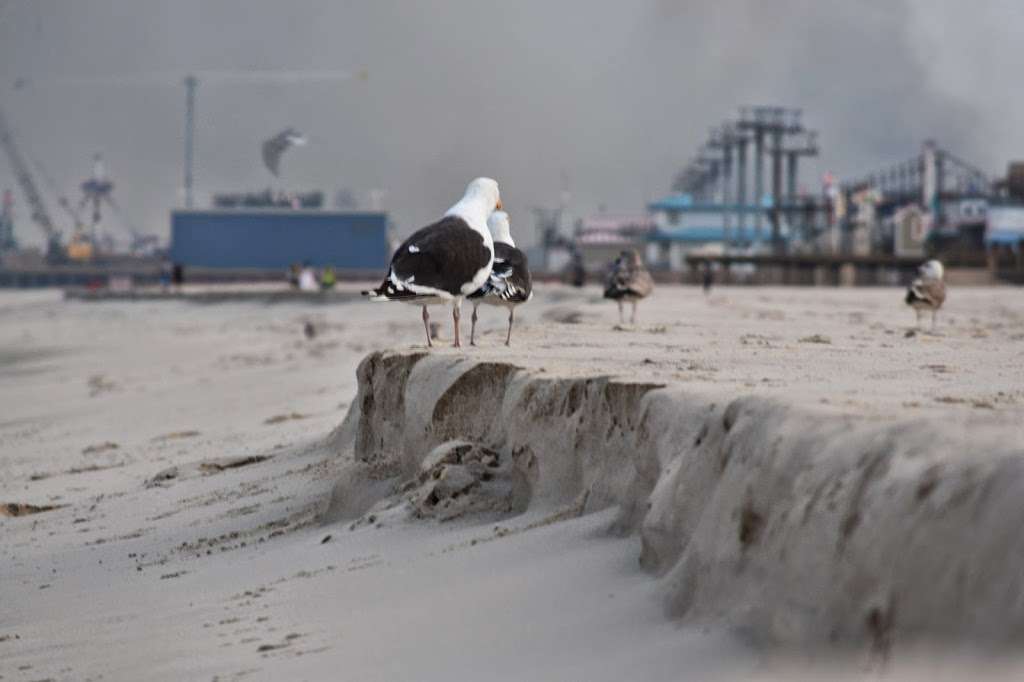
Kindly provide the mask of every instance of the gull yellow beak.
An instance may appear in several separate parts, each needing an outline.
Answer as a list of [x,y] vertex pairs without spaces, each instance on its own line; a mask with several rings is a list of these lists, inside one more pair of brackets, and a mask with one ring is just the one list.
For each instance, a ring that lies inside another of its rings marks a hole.
[[496,204],[495,209],[496,210],[503,210],[503,204],[500,198],[499,198]]

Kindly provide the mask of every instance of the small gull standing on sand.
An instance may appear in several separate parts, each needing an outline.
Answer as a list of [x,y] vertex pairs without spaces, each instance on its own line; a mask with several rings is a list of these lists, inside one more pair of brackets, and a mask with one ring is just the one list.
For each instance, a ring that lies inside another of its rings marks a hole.
[[912,282],[907,291],[905,299],[906,304],[914,308],[917,318],[917,326],[920,327],[921,313],[925,311],[932,311],[932,330],[935,330],[937,310],[942,306],[946,296],[946,288],[943,280],[944,268],[938,260],[929,260],[919,268],[919,277]]
[[648,296],[653,290],[653,279],[642,263],[639,255],[636,250],[624,250],[613,264],[607,280],[604,297],[618,301],[620,323],[623,323],[623,302],[630,302],[632,306],[631,324],[636,324],[636,316],[637,304],[639,300]]
[[510,233],[509,217],[505,211],[497,210],[488,218],[488,225],[493,237],[495,253],[494,262],[491,274],[483,286],[468,297],[473,305],[470,345],[475,345],[475,326],[478,318],[477,309],[481,303],[508,308],[508,329],[505,346],[509,346],[514,318],[515,307],[530,300],[532,296],[532,280],[526,255],[516,247]]
[[393,256],[387,276],[377,289],[361,292],[373,301],[401,301],[421,306],[428,347],[432,345],[427,305],[451,302],[454,327],[454,347],[460,347],[459,323],[463,298],[479,289],[488,280],[494,259],[494,244],[486,222],[493,211],[502,207],[498,185],[494,179],[480,177],[470,182],[463,197],[438,221],[418,230],[400,245]]

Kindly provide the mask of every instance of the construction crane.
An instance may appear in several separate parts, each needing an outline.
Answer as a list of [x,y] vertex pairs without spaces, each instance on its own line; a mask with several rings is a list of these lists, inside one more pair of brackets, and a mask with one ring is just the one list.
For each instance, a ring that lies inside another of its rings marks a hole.
[[57,200],[58,204],[64,211],[71,220],[72,224],[76,230],[82,229],[83,221],[78,211],[58,185],[57,182],[38,158],[32,158],[31,160],[38,174],[43,180],[48,187],[51,193]]
[[[158,241],[156,236],[140,232],[127,217],[113,196],[114,182],[108,177],[102,154],[98,153],[93,156],[93,175],[81,184],[82,197],[75,215],[91,206],[91,221],[87,238],[84,227],[80,227],[78,231],[82,236],[80,240],[81,244],[94,244],[97,240],[97,227],[103,220],[102,207],[106,206],[112,210],[118,221],[131,237],[130,252],[137,255],[147,251],[155,250]],[[69,244],[69,257],[71,248]]]
[[2,200],[0,204],[0,255],[7,251],[13,250],[18,246],[14,236],[14,213],[13,209],[14,203],[13,193],[9,190],[4,190]]
[[51,261],[63,261],[66,255],[61,242],[61,235],[54,224],[49,214],[29,168],[16,144],[13,132],[5,115],[0,109],[0,145],[4,149],[16,178],[31,212],[31,219],[42,229],[47,239],[47,259]]

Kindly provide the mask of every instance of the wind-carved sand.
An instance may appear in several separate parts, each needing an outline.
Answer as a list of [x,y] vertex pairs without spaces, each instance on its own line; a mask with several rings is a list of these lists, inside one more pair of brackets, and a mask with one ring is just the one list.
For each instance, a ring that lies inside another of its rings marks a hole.
[[[521,497],[550,510],[582,504],[579,514],[616,507],[615,531],[641,535],[640,565],[659,576],[669,614],[690,621],[739,627],[760,642],[786,645],[860,647],[887,657],[894,646],[932,636],[1012,646],[1024,633],[1024,607],[1005,596],[1017,589],[1024,550],[1024,442],[1020,421],[976,421],[971,414],[946,414],[941,421],[860,419],[751,395],[721,402],[679,387],[636,380],[551,376],[508,364],[417,353],[377,353],[359,365],[360,388],[353,409],[331,441],[354,458],[334,494],[333,512],[343,518],[364,513],[366,491],[392,482],[399,494],[426,480],[460,438],[458,446],[526,462]],[[463,501],[490,494],[467,475],[453,476]],[[368,512],[382,520],[379,502]],[[423,493],[419,490],[410,498],[413,509]]]
[[639,325],[619,325],[615,306],[601,300],[599,290],[538,286],[535,299],[518,310],[515,345],[505,348],[506,316],[482,310],[476,350],[424,349],[420,321],[403,309],[349,304],[316,307],[316,338],[303,335],[311,310],[299,304],[67,303],[51,292],[0,293],[0,502],[18,515],[1,515],[0,661],[27,679],[325,679],[659,679],[744,677],[783,669],[774,651],[823,650],[914,672],[918,647],[955,642],[1011,647],[1021,637],[1019,594],[1024,378],[1024,302],[1010,289],[951,289],[937,332],[906,335],[914,323],[898,289],[717,289],[708,300],[695,289],[661,286],[646,303]]

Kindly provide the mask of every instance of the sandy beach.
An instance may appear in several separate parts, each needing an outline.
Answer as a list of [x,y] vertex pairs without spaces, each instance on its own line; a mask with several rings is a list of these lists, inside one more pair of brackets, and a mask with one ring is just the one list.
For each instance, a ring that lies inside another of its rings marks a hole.
[[[0,292],[0,463],[0,566],[0,678],[7,680],[234,679],[721,679],[773,675],[772,656],[726,619],[677,617],[666,594],[679,575],[642,565],[648,535],[608,532],[622,516],[616,505],[587,502],[568,515],[564,498],[539,494],[515,514],[468,514],[452,520],[396,518],[364,524],[328,508],[353,460],[338,434],[357,397],[357,366],[373,351],[426,352],[418,309],[400,304],[192,303],[182,301],[64,302],[58,292]],[[482,307],[479,347],[450,348],[450,319],[436,308],[442,338],[429,353],[436,371],[468,361],[509,363],[538,378],[598,377],[659,386],[719,404],[748,396],[874,427],[907,424],[983,444],[998,441],[1019,452],[1024,434],[1024,300],[1015,289],[954,288],[933,332],[917,330],[899,289],[719,288],[706,298],[695,288],[662,286],[640,306],[638,325],[619,325],[616,309],[593,287],[577,290],[550,284],[519,310],[510,348],[504,347],[504,312]]]

